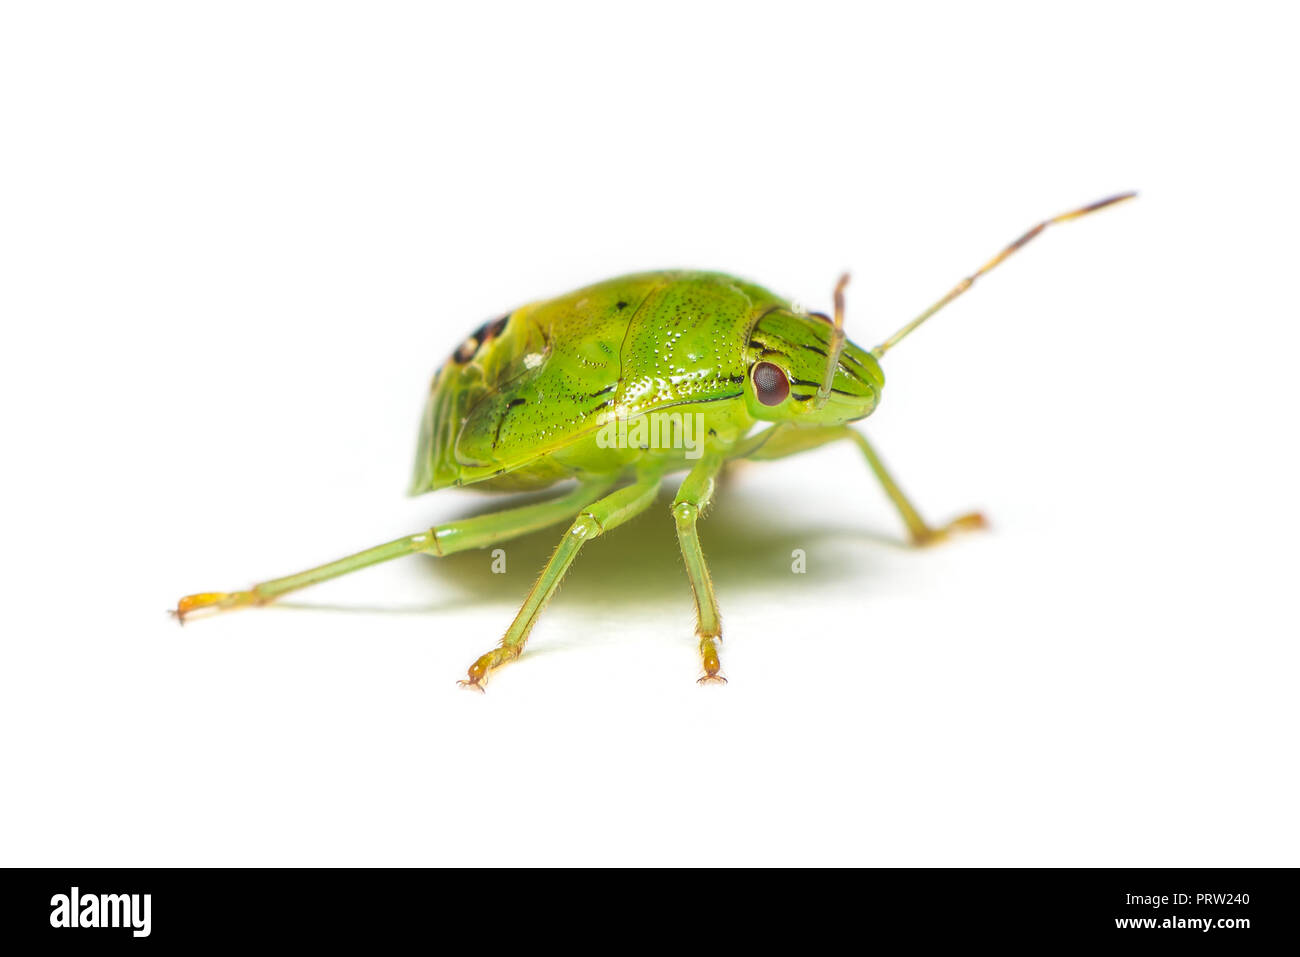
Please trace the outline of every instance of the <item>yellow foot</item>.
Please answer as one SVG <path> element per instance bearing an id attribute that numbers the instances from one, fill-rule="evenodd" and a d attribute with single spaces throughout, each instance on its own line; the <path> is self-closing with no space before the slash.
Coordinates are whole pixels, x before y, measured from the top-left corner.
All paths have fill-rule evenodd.
<path id="1" fill-rule="evenodd" d="M 973 512 L 968 514 L 960 516 L 941 528 L 933 529 L 929 528 L 918 534 L 913 534 L 911 544 L 917 547 L 924 547 L 940 543 L 947 540 L 955 533 L 970 531 L 985 530 L 990 526 L 983 513 Z"/>
<path id="2" fill-rule="evenodd" d="M 491 654 L 483 656 L 472 664 L 468 669 L 467 678 L 458 681 L 458 686 L 465 689 L 475 691 L 481 694 L 485 691 L 483 685 L 490 667 L 485 661 L 491 657 Z"/>
<path id="3" fill-rule="evenodd" d="M 705 638 L 701 640 L 700 647 L 705 674 L 697 679 L 697 684 L 708 685 L 727 684 L 727 679 L 719 674 L 720 668 L 720 661 L 716 649 L 714 638 Z"/>
<path id="4" fill-rule="evenodd" d="M 180 599 L 175 609 L 170 612 L 182 624 L 191 616 L 197 613 L 211 614 L 230 609 L 251 605 L 259 602 L 257 597 L 251 590 L 232 593 L 199 593 L 186 596 Z"/>
<path id="5" fill-rule="evenodd" d="M 499 666 L 519 656 L 520 649 L 498 648 L 481 656 L 469 667 L 466 678 L 457 682 L 460 687 L 482 693 L 489 674 Z"/>

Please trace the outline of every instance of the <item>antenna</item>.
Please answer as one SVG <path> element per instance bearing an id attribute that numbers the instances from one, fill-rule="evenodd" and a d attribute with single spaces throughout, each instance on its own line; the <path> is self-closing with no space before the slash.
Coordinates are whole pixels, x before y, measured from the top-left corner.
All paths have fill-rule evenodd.
<path id="1" fill-rule="evenodd" d="M 969 289 L 977 279 L 993 269 L 1051 225 L 1068 221 L 1112 205 L 1134 198 L 1137 192 L 1128 192 L 1100 200 L 1044 221 L 1030 229 L 969 276 L 963 279 L 939 300 L 872 350 L 872 354 L 878 359 L 928 319 Z M 837 288 L 837 331 L 839 324 L 842 297 L 841 291 L 847 275 Z M 843 335 L 840 331 L 840 349 L 842 345 Z M 840 354 L 837 348 L 834 356 Z"/>
<path id="2" fill-rule="evenodd" d="M 838 363 L 844 349 L 846 340 L 843 330 L 845 309 L 844 290 L 851 278 L 847 272 L 840 276 L 834 291 L 834 321 L 830 339 L 827 372 L 816 393 L 813 405 L 814 410 L 822 408 L 829 399 Z"/>

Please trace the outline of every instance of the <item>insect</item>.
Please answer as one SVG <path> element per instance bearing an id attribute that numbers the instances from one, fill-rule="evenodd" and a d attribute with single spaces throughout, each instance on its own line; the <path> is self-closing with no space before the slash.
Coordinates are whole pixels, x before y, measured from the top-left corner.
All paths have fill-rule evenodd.
<path id="1" fill-rule="evenodd" d="M 873 413 L 885 382 L 879 360 L 909 334 L 1045 229 L 1134 197 L 1126 192 L 1061 214 L 1034 226 L 874 349 L 864 350 L 844 337 L 844 274 L 835 286 L 833 316 L 807 312 L 755 284 L 719 273 L 680 271 L 649 272 L 609 280 L 548 300 L 532 302 L 479 327 L 458 347 L 435 375 L 422 418 L 411 495 L 460 485 L 488 491 L 536 490 L 570 479 L 572 487 L 550 500 L 443 524 L 317 567 L 235 592 L 195 593 L 180 599 L 174 613 L 182 622 L 194 614 L 265 604 L 291 591 L 415 552 L 438 556 L 497 544 L 546 527 L 571 523 L 499 644 L 474 661 L 460 685 L 480 691 L 492 672 L 521 654 L 536 620 L 585 544 L 651 507 L 667 474 L 687 472 L 670 507 L 696 609 L 702 683 L 724 682 L 718 652 L 721 630 L 718 606 L 696 528 L 726 464 L 738 459 L 774 460 L 836 441 L 854 442 L 902 518 L 913 544 L 929 545 L 960 531 L 985 527 L 984 517 L 974 512 L 937 527 L 925 522 L 865 437 L 849 425 Z"/>

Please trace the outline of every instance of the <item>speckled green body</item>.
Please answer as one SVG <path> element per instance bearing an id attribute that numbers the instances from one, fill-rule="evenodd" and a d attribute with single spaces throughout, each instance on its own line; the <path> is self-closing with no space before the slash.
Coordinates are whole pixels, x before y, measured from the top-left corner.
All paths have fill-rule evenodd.
<path id="1" fill-rule="evenodd" d="M 563 494 L 438 525 L 303 571 L 232 592 L 199 592 L 181 597 L 174 612 L 178 618 L 267 603 L 298 589 L 402 556 L 420 553 L 440 556 L 497 545 L 562 522 L 570 523 L 498 645 L 473 661 L 460 685 L 479 691 L 492 672 L 521 655 L 535 623 L 585 544 L 645 512 L 657 501 L 666 473 L 685 470 L 670 509 L 695 607 L 701 684 L 724 684 L 718 650 L 722 635 L 720 611 L 696 526 L 716 494 L 717 480 L 732 459 L 774 460 L 843 440 L 855 444 L 906 526 L 912 544 L 927 545 L 987 524 L 976 511 L 935 527 L 925 521 L 864 435 L 846 425 L 874 412 L 885 381 L 877 360 L 1048 226 L 1133 198 L 1128 192 L 1081 207 L 1037 224 L 869 352 L 846 340 L 844 330 L 846 273 L 833 292 L 835 319 L 809 312 L 751 283 L 715 272 L 667 271 L 628 275 L 524 306 L 474 330 L 436 374 L 424 412 L 411 493 L 418 494 L 457 485 L 492 490 L 541 489 L 566 478 L 578 480 Z"/>
<path id="2" fill-rule="evenodd" d="M 478 329 L 436 373 L 424 413 L 411 491 L 412 495 L 460 484 L 495 490 L 542 488 L 564 478 L 620 474 L 637 466 L 645 456 L 658 456 L 670 471 L 689 466 L 681 449 L 606 448 L 596 441 L 602 422 L 611 416 L 628 418 L 659 411 L 702 414 L 711 447 L 725 455 L 738 447 L 760 419 L 824 426 L 861 418 L 873 411 L 884 381 L 875 357 L 849 342 L 837 366 L 830 403 L 815 411 L 812 395 L 825 376 L 832 325 L 824 315 L 803 313 L 787 300 L 751 283 L 719 273 L 668 271 L 627 275 L 522 307 Z M 791 399 L 775 410 L 757 403 L 746 376 L 759 358 L 781 365 L 792 384 Z"/>

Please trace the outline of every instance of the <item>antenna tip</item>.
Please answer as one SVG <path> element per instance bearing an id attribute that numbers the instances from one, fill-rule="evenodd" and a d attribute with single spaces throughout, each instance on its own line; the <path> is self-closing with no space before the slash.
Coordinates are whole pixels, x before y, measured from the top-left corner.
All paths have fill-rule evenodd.
<path id="1" fill-rule="evenodd" d="M 1079 215 L 1081 215 L 1129 200 L 1136 198 L 1138 194 L 1136 191 L 1128 191 L 1095 202 L 1083 207 L 1079 211 Z"/>

